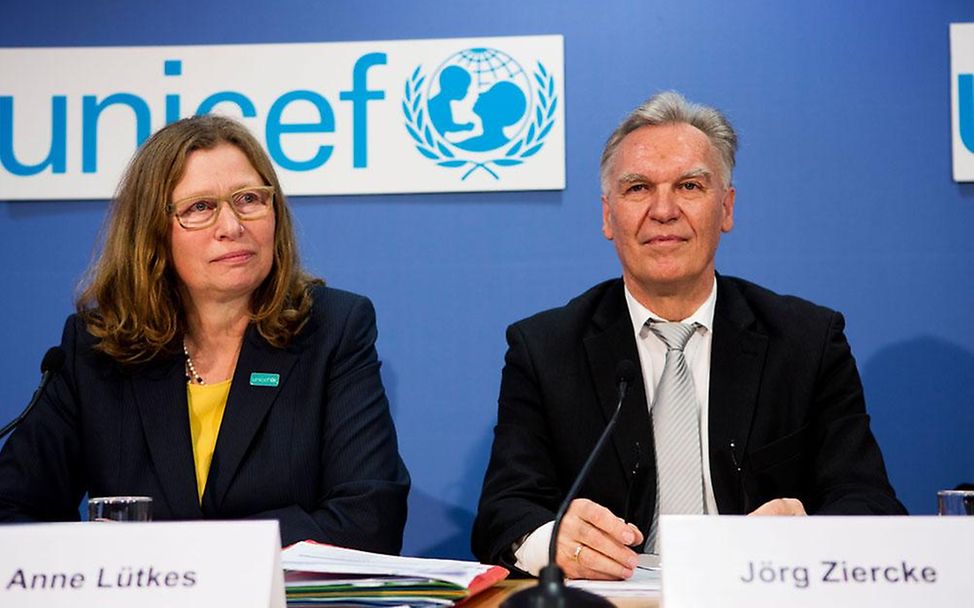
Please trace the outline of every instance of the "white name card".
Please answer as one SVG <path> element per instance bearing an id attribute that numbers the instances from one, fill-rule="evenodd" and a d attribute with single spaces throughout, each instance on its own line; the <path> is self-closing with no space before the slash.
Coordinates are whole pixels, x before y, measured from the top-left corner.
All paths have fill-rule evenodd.
<path id="1" fill-rule="evenodd" d="M 886 608 L 955 605 L 958 598 L 974 596 L 974 517 L 815 517 L 665 516 L 661 517 L 662 593 L 664 608 L 711 606 L 759 608 L 847 607 L 882 606 Z"/>
<path id="2" fill-rule="evenodd" d="M 6 608 L 33 607 L 109 608 L 118 607 L 160 608 L 177 606 L 181 608 L 224 606 L 263 608 L 284 607 L 283 575 L 280 565 L 280 535 L 277 521 L 241 522 L 70 523 L 0 526 L 0 605 Z"/>

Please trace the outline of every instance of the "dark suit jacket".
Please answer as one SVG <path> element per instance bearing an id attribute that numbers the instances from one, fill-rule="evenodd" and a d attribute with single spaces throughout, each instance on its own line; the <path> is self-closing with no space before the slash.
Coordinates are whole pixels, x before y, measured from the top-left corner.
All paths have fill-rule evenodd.
<path id="1" fill-rule="evenodd" d="M 719 513 L 745 513 L 776 497 L 800 498 L 810 514 L 905 514 L 888 481 L 879 448 L 870 430 L 859 375 L 843 330 L 842 315 L 797 298 L 780 296 L 744 280 L 719 276 L 713 332 L 709 396 L 709 459 L 714 491 Z M 507 328 L 508 350 L 503 371 L 495 436 L 473 533 L 473 552 L 482 561 L 513 566 L 512 543 L 551 519 L 615 409 L 616 397 L 615 369 L 620 360 L 639 361 L 622 281 L 617 279 L 596 286 L 562 307 L 535 315 Z M 579 493 L 638 525 L 646 536 L 655 510 L 656 469 L 651 423 L 641 374 L 636 376 L 611 441 Z"/>
<path id="2" fill-rule="evenodd" d="M 48 387 L 43 399 L 13 434 L 0 454 L 0 521 L 77 520 L 81 496 L 144 495 L 152 497 L 155 520 L 256 518 L 279 519 L 284 544 L 307 539 L 381 552 L 399 553 L 405 519 L 409 477 L 399 456 L 396 435 L 380 377 L 374 311 L 367 298 L 324 287 L 315 289 L 313 310 L 308 324 L 287 349 L 271 347 L 251 326 L 245 334 L 201 504 L 197 492 L 190 432 L 183 356 L 161 357 L 136 369 L 123 367 L 93 349 L 96 342 L 76 315 L 67 320 L 62 343 L 67 363 Z M 254 371 L 281 375 L 277 387 L 250 385 Z"/>

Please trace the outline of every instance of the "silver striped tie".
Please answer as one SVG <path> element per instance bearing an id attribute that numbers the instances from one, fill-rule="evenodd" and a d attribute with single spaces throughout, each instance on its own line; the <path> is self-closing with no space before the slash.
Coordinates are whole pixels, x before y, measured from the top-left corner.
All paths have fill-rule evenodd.
<path id="1" fill-rule="evenodd" d="M 649 320 L 646 325 L 666 346 L 667 350 L 663 369 L 651 410 L 656 454 L 658 501 L 647 550 L 656 552 L 658 514 L 704 514 L 704 505 L 699 410 L 692 377 L 683 352 L 689 339 L 697 329 L 699 324 L 668 323 Z"/>

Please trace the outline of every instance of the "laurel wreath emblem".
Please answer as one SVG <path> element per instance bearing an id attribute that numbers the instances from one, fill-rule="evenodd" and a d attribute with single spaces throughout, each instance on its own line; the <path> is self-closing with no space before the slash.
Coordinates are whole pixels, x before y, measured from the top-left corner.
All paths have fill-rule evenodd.
<path id="1" fill-rule="evenodd" d="M 501 178 L 493 168 L 516 166 L 538 153 L 542 148 L 554 124 L 558 98 L 555 92 L 555 80 L 541 62 L 537 62 L 537 68 L 533 75 L 538 87 L 538 100 L 531 123 L 524 136 L 508 147 L 501 157 L 481 161 L 460 157 L 448 147 L 448 143 L 429 124 L 425 109 L 424 96 L 421 89 L 427 78 L 421 71 L 422 66 L 417 66 L 405 85 L 402 107 L 405 118 L 405 126 L 417 149 L 422 155 L 443 167 L 456 169 L 469 167 L 461 178 L 461 182 L 478 170 L 483 170 L 496 179 Z"/>

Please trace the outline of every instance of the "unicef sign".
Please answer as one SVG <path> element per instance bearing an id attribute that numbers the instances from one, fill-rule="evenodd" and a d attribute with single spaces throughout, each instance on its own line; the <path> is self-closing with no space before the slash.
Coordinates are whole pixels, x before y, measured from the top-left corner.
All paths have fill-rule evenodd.
<path id="1" fill-rule="evenodd" d="M 128 159 L 150 133 L 175 120 L 196 113 L 216 112 L 239 118 L 265 143 L 289 195 L 564 189 L 565 182 L 563 83 L 563 41 L 561 36 L 516 37 L 308 44 L 26 49 L 0 49 L 4 77 L 0 82 L 0 200 L 81 199 L 109 198 Z"/>
<path id="2" fill-rule="evenodd" d="M 960 182 L 974 182 L 974 23 L 950 24 L 951 72 L 951 96 L 953 171 L 954 180 Z"/>
<path id="3" fill-rule="evenodd" d="M 407 130 L 422 155 L 442 167 L 462 170 L 461 181 L 481 170 L 499 181 L 502 168 L 520 165 L 540 151 L 553 126 L 558 103 L 554 78 L 541 62 L 537 62 L 535 72 L 530 76 L 514 58 L 499 49 L 476 47 L 463 50 L 450 57 L 429 78 L 418 66 L 409 78 L 403 102 Z"/>

